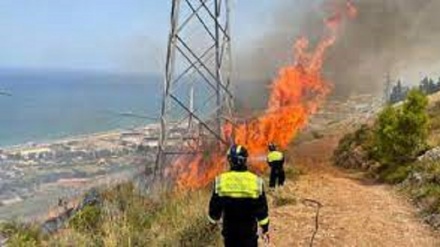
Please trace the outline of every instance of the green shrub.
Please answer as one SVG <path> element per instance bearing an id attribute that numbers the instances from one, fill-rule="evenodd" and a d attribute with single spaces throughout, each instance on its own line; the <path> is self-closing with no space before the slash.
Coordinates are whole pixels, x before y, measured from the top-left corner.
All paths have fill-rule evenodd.
<path id="1" fill-rule="evenodd" d="M 352 133 L 347 133 L 349 134 L 345 134 L 339 141 L 338 146 L 335 150 L 335 154 L 336 156 L 340 153 L 346 152 L 352 148 L 355 142 L 354 141 L 354 134 Z"/>
<path id="2" fill-rule="evenodd" d="M 335 150 L 333 154 L 333 161 L 335 165 L 346 168 L 351 169 L 361 169 L 368 170 L 369 164 L 370 164 L 371 154 L 374 146 L 373 143 L 373 132 L 372 128 L 367 125 L 363 125 L 353 133 L 349 133 L 344 136 L 339 142 L 338 146 Z"/>
<path id="3" fill-rule="evenodd" d="M 0 226 L 0 233 L 8 238 L 7 245 L 13 247 L 26 247 L 41 246 L 42 236 L 41 232 L 38 227 L 33 225 L 16 222 L 9 222 L 7 223 L 2 223 Z"/>
<path id="4" fill-rule="evenodd" d="M 428 122 L 428 116 L 426 110 L 428 102 L 427 97 L 417 90 L 411 90 L 402 108 L 396 108 L 389 106 L 382 111 L 379 115 L 375 126 L 374 139 L 374 157 L 383 164 L 390 165 L 397 165 L 410 162 L 423 150 L 427 148 Z"/>
<path id="5" fill-rule="evenodd" d="M 362 146 L 365 149 L 370 149 L 373 144 L 373 133 L 372 128 L 367 125 L 364 124 L 358 129 L 353 133 L 349 133 L 345 135 L 344 136 L 339 142 L 338 148 L 337 148 L 335 153 L 342 152 L 344 152 L 358 146 Z"/>
<path id="6" fill-rule="evenodd" d="M 419 205 L 422 209 L 424 214 L 433 214 L 440 213 L 440 185 L 436 183 L 426 183 L 424 184 L 423 184 L 419 187 L 414 187 L 410 188 L 410 194 Z"/>
<path id="7" fill-rule="evenodd" d="M 371 153 L 372 158 L 381 163 L 383 167 L 377 171 L 380 171 L 379 177 L 384 181 L 392 183 L 397 183 L 403 181 L 408 174 L 411 167 L 406 165 L 416 160 L 415 159 L 420 153 L 427 148 L 428 122 L 428 117 L 426 109 L 428 102 L 427 97 L 418 91 L 412 90 L 408 95 L 406 100 L 400 108 L 395 108 L 391 106 L 386 107 L 379 115 L 375 125 Z"/>
<path id="8" fill-rule="evenodd" d="M 356 131 L 355 132 L 353 137 L 354 139 L 353 140 L 356 145 L 364 147 L 365 149 L 369 149 L 372 144 L 373 136 L 373 132 L 371 127 L 365 124 L 364 124 L 360 126 L 360 128 Z"/>
<path id="9" fill-rule="evenodd" d="M 356 148 L 354 140 L 354 134 L 352 133 L 348 133 L 343 136 L 339 141 L 337 148 L 334 150 L 333 155 L 333 161 L 336 166 L 344 167 L 349 168 L 347 167 L 351 166 L 346 164 L 347 158 L 354 149 Z"/>
<path id="10" fill-rule="evenodd" d="M 99 226 L 101 225 L 101 208 L 98 206 L 85 206 L 85 207 L 73 216 L 69 221 L 69 226 L 78 231 L 85 233 L 94 233 L 99 230 Z"/>
<path id="11" fill-rule="evenodd" d="M 396 139 L 396 135 L 401 134 L 397 132 L 398 112 L 396 109 L 391 106 L 388 106 L 380 113 L 377 120 L 375 124 L 374 140 L 374 144 L 373 155 L 375 159 L 382 163 L 388 163 L 394 159 L 397 153 L 394 146 Z"/>
<path id="12" fill-rule="evenodd" d="M 414 168 L 410 165 L 402 165 L 398 166 L 391 166 L 384 168 L 380 171 L 379 178 L 381 181 L 392 184 L 395 184 L 403 182 L 408 176 L 413 169 Z"/>
<path id="13" fill-rule="evenodd" d="M 440 183 L 440 164 L 439 162 L 431 161 L 424 161 L 422 162 L 417 162 L 415 166 L 415 169 L 423 174 L 424 174 L 424 179 L 428 182 L 436 183 Z"/>
<path id="14" fill-rule="evenodd" d="M 412 90 L 409 93 L 405 102 L 399 107 L 388 106 L 379 113 L 373 128 L 366 125 L 361 126 L 356 132 L 347 134 L 341 139 L 337 148 L 335 149 L 333 158 L 336 165 L 347 168 L 362 169 L 367 170 L 371 173 L 372 177 L 377 177 L 384 182 L 393 183 L 398 183 L 403 181 L 409 174 L 411 166 L 407 165 L 415 161 L 416 157 L 427 148 L 427 141 L 429 124 L 428 121 L 427 106 L 428 102 L 427 97 L 417 90 Z"/>

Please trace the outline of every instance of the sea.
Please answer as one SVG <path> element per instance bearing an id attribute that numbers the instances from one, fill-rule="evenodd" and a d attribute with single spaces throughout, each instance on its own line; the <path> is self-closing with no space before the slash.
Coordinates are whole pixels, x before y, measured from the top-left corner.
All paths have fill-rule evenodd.
<path id="1" fill-rule="evenodd" d="M 0 97 L 0 148 L 29 143 L 39 143 L 74 136 L 106 131 L 132 128 L 155 122 L 152 118 L 158 118 L 162 92 L 162 80 L 160 76 L 154 75 L 127 75 L 87 72 L 34 71 L 20 70 L 0 70 Z"/>

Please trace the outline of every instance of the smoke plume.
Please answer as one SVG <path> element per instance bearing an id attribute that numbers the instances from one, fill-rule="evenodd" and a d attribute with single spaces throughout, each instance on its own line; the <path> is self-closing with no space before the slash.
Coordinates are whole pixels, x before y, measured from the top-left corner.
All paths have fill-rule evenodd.
<path id="1" fill-rule="evenodd" d="M 425 0 L 421 1 L 407 0 L 354 0 L 358 13 L 357 19 L 345 24 L 335 45 L 328 53 L 324 66 L 324 72 L 326 79 L 334 84 L 334 96 L 346 96 L 352 93 L 380 93 L 388 72 L 394 78 L 413 74 L 426 73 L 435 66 L 439 65 L 440 55 L 440 0 Z M 278 66 L 290 58 L 291 54 L 286 53 L 292 45 L 294 38 L 303 35 L 317 39 L 322 32 L 322 21 L 336 4 L 340 4 L 346 0 L 330 0 L 322 1 L 281 1 L 270 25 L 263 27 L 265 35 L 246 50 L 240 51 L 237 64 L 240 74 L 239 81 L 244 81 L 241 77 L 247 78 L 253 83 L 245 83 L 239 88 L 246 88 L 247 93 L 251 87 L 253 92 L 261 92 L 269 83 Z M 294 9 L 302 9 L 301 13 L 292 14 Z"/>

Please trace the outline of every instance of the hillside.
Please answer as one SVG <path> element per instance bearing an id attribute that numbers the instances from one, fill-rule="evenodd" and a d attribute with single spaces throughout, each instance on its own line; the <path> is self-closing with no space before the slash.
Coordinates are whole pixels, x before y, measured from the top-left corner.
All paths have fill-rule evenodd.
<path id="1" fill-rule="evenodd" d="M 324 121 L 318 118 L 327 118 L 333 114 L 323 114 L 313 120 L 315 124 L 301 134 L 287 152 L 287 163 L 288 183 L 282 188 L 267 193 L 270 207 L 272 246 L 308 246 L 318 226 L 314 240 L 314 246 L 440 246 L 440 235 L 424 222 L 415 206 L 401 193 L 395 187 L 365 178 L 365 172 L 344 170 L 333 166 L 332 156 L 341 136 L 353 126 L 353 121 L 343 122 Z M 71 219 L 64 230 L 52 235 L 45 235 L 31 227 L 18 224 L 4 225 L 2 230 L 4 237 L 9 237 L 9 246 L 88 246 L 221 246 L 220 229 L 210 230 L 205 217 L 210 193 L 209 189 L 192 192 L 165 192 L 158 198 L 146 198 L 138 194 L 130 184 L 126 184 L 101 194 L 102 203 L 87 208 Z M 431 105 L 436 106 L 440 95 L 431 96 Z M 307 199 L 318 201 L 322 205 L 317 216 L 317 205 Z M 359 118 L 362 114 L 349 113 Z"/>
<path id="2" fill-rule="evenodd" d="M 440 242 L 440 236 L 422 222 L 413 206 L 390 186 L 376 183 L 363 179 L 360 173 L 343 171 L 333 167 L 330 161 L 332 151 L 337 144 L 338 137 L 329 137 L 305 143 L 291 151 L 290 154 L 295 162 L 295 166 L 299 166 L 305 173 L 296 183 L 290 182 L 282 190 L 291 191 L 299 201 L 308 197 L 324 204 L 319 215 L 319 229 L 316 235 L 315 246 L 438 246 Z M 273 246 L 307 246 L 315 226 L 315 208 L 299 203 L 277 208 L 272 207 Z"/>

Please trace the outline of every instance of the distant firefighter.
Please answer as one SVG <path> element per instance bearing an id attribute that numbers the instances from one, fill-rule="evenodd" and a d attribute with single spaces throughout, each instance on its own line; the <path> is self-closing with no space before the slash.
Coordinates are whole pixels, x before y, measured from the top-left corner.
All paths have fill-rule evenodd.
<path id="1" fill-rule="evenodd" d="M 214 185 L 214 190 L 209 205 L 209 221 L 215 226 L 220 219 L 223 218 L 223 225 L 222 234 L 224 238 L 224 243 L 226 247 L 251 247 L 258 246 L 258 225 L 261 229 L 264 242 L 269 243 L 269 233 L 268 235 L 269 226 L 268 207 L 263 185 L 263 179 L 248 171 L 246 165 L 248 154 L 247 150 L 243 147 L 238 145 L 233 145 L 229 150 L 227 155 L 231 170 L 216 177 Z"/>
<path id="2" fill-rule="evenodd" d="M 276 145 L 273 143 L 269 143 L 268 148 L 269 152 L 267 156 L 267 162 L 269 166 L 271 169 L 270 174 L 270 178 L 269 187 L 271 188 L 275 188 L 276 186 L 280 186 L 284 185 L 285 178 L 284 165 L 285 160 L 284 158 L 284 154 L 280 151 L 278 151 Z"/>

